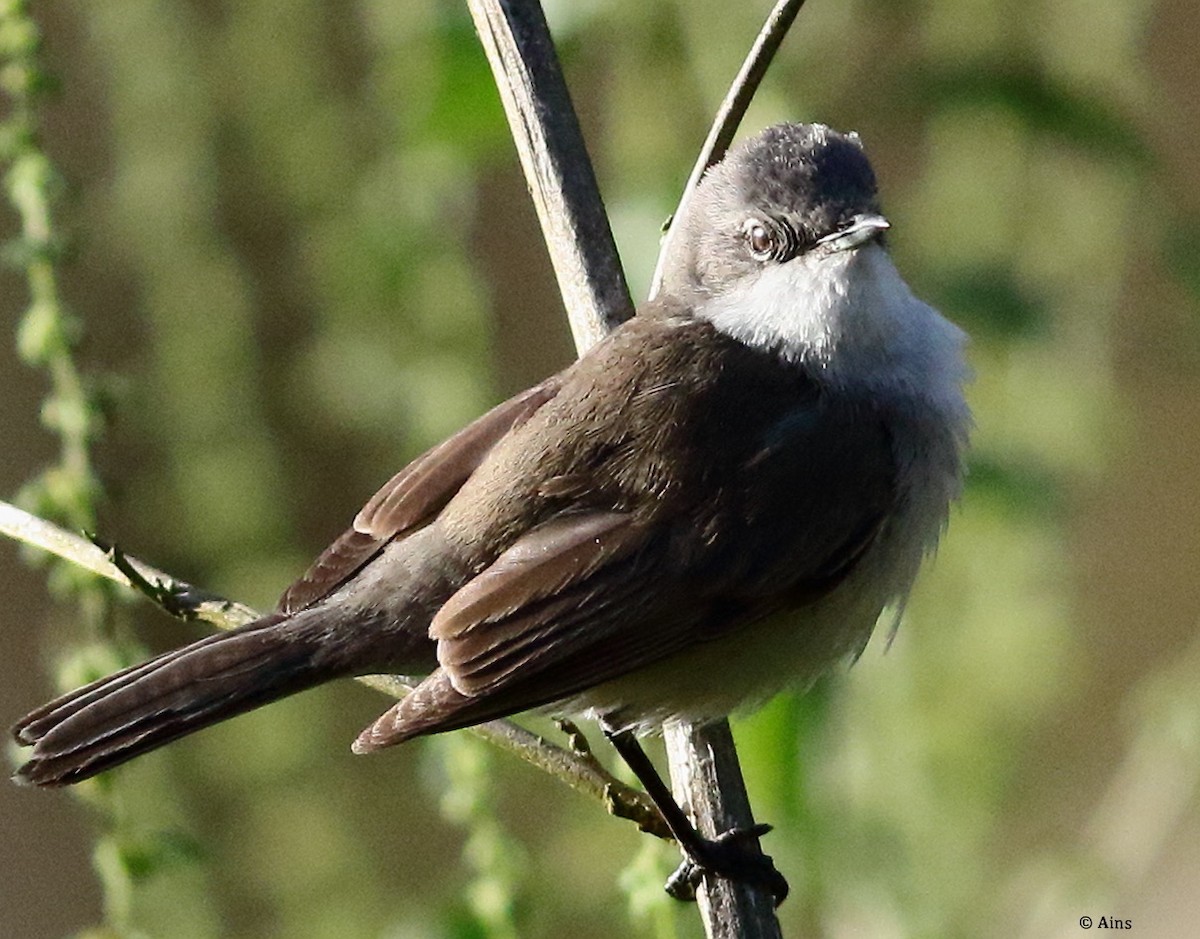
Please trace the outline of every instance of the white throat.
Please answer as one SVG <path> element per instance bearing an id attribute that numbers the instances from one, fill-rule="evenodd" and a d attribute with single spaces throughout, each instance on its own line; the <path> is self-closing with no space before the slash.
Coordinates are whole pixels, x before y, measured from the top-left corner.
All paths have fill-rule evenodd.
<path id="1" fill-rule="evenodd" d="M 961 331 L 913 295 L 882 246 L 870 244 L 856 250 L 804 255 L 783 264 L 772 265 L 699 308 L 696 313 L 712 322 L 721 331 L 753 347 L 774 351 L 790 361 L 803 362 L 838 386 L 882 391 L 900 384 L 909 391 L 958 394 L 966 372 L 961 358 L 965 338 Z"/>
<path id="2" fill-rule="evenodd" d="M 932 550 L 961 485 L 962 458 L 971 422 L 962 389 L 970 374 L 964 359 L 965 334 L 912 294 L 882 247 L 874 243 L 858 249 L 798 259 L 764 269 L 760 275 L 696 310 L 731 337 L 803 365 L 834 394 L 846 394 L 869 403 L 871 410 L 887 422 L 897 463 L 898 492 L 904 505 L 890 526 L 906 548 L 899 548 L 892 597 L 905 597 L 924 552 Z"/>

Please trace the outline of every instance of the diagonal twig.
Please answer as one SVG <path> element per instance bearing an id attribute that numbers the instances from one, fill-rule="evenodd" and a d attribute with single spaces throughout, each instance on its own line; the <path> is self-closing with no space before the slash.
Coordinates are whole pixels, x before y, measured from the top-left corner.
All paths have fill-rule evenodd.
<path id="1" fill-rule="evenodd" d="M 805 0 L 778 0 L 759 33 L 740 70 L 718 110 L 708 135 L 701 149 L 664 237 L 657 264 L 652 279 L 649 296 L 653 300 L 661 286 L 665 258 L 670 254 L 676 230 L 674 220 L 680 218 L 704 172 L 723 158 L 765 73 Z"/>
<path id="2" fill-rule="evenodd" d="M 259 612 L 248 606 L 205 591 L 130 556 L 118 548 L 76 534 L 0 500 L 0 534 L 27 545 L 42 549 L 107 579 L 139 592 L 176 618 L 202 621 L 222 630 L 231 629 L 259 618 Z M 472 727 L 471 732 L 558 778 L 572 788 L 603 803 L 612 814 L 634 821 L 641 829 L 664 839 L 671 837 L 656 808 L 643 793 L 617 779 L 595 760 L 571 749 L 563 748 L 506 719 Z M 396 699 L 411 691 L 411 686 L 392 676 L 364 676 L 357 681 Z"/>
<path id="3" fill-rule="evenodd" d="M 633 304 L 571 100 L 540 5 L 529 1 L 468 0 L 468 5 L 494 75 L 549 252 L 577 349 L 581 353 L 633 314 Z"/>
<path id="4" fill-rule="evenodd" d="M 628 312 L 628 293 L 623 277 L 594 284 L 579 278 L 577 271 L 620 271 L 592 170 L 540 5 L 536 0 L 467 0 L 497 83 L 539 217 L 580 355 Z M 700 729 L 676 723 L 665 728 L 673 781 L 684 792 L 701 829 L 709 835 L 731 828 L 751 828 L 753 821 L 728 723 L 721 721 Z M 721 157 L 782 38 L 805 0 L 781 0 L 772 12 L 722 108 L 684 199 L 709 163 Z M 780 933 L 772 896 L 764 889 L 720 879 L 707 879 L 700 892 L 701 912 L 708 937 L 779 937 Z M 605 220 L 592 229 L 593 237 L 579 240 L 581 228 L 568 220 L 598 217 Z M 543 216 L 549 205 L 567 214 L 564 219 Z M 595 259 L 581 266 L 580 253 Z M 671 249 L 668 235 L 662 253 Z"/>

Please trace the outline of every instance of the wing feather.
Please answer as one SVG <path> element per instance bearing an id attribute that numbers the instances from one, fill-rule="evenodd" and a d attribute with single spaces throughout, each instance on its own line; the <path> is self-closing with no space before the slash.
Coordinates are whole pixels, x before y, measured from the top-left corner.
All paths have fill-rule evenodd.
<path id="1" fill-rule="evenodd" d="M 459 691 L 476 696 L 500 685 L 518 671 L 540 671 L 583 645 L 593 644 L 616 626 L 610 611 L 627 598 L 633 576 L 644 569 L 646 559 L 636 557 L 645 546 L 646 530 L 624 512 L 575 513 L 557 517 L 525 534 L 447 602 L 431 622 L 430 637 L 438 641 L 438 659 Z"/>
<path id="2" fill-rule="evenodd" d="M 276 609 L 289 615 L 320 601 L 354 576 L 390 542 L 426 525 L 453 497 L 500 439 L 524 422 L 559 391 L 560 379 L 556 376 L 500 404 L 439 445 L 419 457 L 390 479 L 364 506 L 355 517 L 352 527 L 339 536 L 314 562 L 307 572 L 285 591 Z"/>
<path id="3" fill-rule="evenodd" d="M 535 490 L 557 513 L 511 543 L 445 603 L 430 625 L 440 667 L 359 740 L 368 749 L 560 701 L 778 611 L 817 602 L 844 581 L 883 530 L 898 494 L 891 436 L 868 400 L 831 399 L 814 376 L 764 360 L 751 349 L 702 339 L 703 323 L 655 339 L 653 324 L 645 324 L 636 348 L 609 350 L 641 365 L 636 375 L 609 362 L 591 362 L 585 389 L 568 384 L 553 406 L 537 417 L 569 427 L 599 401 L 621 408 L 620 421 L 589 421 L 587 445 L 548 455 L 552 469 Z M 717 415 L 754 415 L 743 421 L 713 419 Z"/>

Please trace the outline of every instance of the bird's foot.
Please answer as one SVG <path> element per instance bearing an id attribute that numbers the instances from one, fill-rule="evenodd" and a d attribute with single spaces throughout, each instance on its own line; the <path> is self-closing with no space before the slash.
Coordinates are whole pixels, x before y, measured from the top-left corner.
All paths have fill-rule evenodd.
<path id="1" fill-rule="evenodd" d="M 720 876 L 730 880 L 761 886 L 771 892 L 776 907 L 781 904 L 789 892 L 788 883 L 775 867 L 770 856 L 763 854 L 757 843 L 759 837 L 769 832 L 772 826 L 758 823 L 750 828 L 730 830 L 711 840 L 703 839 L 701 851 L 691 852 L 666 883 L 666 892 L 677 900 L 694 900 L 697 887 L 706 875 Z"/>

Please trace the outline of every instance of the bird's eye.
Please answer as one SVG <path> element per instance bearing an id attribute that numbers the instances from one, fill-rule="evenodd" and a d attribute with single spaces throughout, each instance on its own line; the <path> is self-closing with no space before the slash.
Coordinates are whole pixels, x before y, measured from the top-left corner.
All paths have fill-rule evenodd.
<path id="1" fill-rule="evenodd" d="M 774 232 L 767 224 L 760 220 L 752 218 L 746 221 L 743 227 L 743 234 L 752 256 L 759 260 L 768 260 L 773 254 L 776 247 L 776 237 Z"/>

